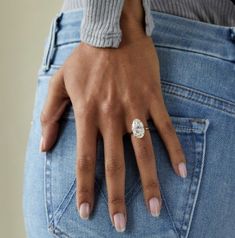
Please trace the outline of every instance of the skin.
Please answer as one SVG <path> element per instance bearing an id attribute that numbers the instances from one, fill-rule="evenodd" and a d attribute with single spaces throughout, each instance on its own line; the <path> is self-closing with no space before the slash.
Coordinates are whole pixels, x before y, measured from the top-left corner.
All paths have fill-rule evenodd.
<path id="1" fill-rule="evenodd" d="M 123 141 L 122 136 L 131 131 L 131 124 L 133 119 L 138 118 L 147 126 L 147 120 L 151 117 L 165 145 L 175 173 L 185 178 L 186 174 L 180 174 L 179 163 L 181 168 L 186 162 L 184 154 L 163 100 L 161 89 L 158 56 L 151 37 L 146 36 L 144 26 L 144 12 L 140 0 L 125 1 L 122 13 L 120 24 L 122 31 L 122 41 L 119 48 L 97 48 L 82 42 L 78 45 L 62 66 L 51 79 L 47 99 L 41 114 L 42 136 L 40 151 L 49 151 L 56 142 L 59 129 L 59 120 L 70 100 L 74 110 L 77 135 L 77 184 L 76 197 L 78 211 L 82 203 L 88 203 L 90 207 L 88 213 L 80 211 L 81 218 L 87 219 L 94 206 L 94 190 L 97 137 L 102 136 L 104 141 L 105 163 L 105 175 L 108 194 L 108 202 L 110 217 L 118 232 L 121 230 L 120 219 L 114 221 L 114 215 L 118 214 L 119 219 L 124 214 L 125 224 L 127 219 L 125 200 L 125 170 Z M 156 160 L 149 131 L 147 129 L 143 138 L 139 139 L 132 135 L 131 138 L 141 178 L 145 201 L 148 210 L 155 216 L 159 215 L 161 204 L 161 197 L 155 162 Z M 159 200 L 159 206 L 150 210 L 149 200 L 155 197 Z"/>

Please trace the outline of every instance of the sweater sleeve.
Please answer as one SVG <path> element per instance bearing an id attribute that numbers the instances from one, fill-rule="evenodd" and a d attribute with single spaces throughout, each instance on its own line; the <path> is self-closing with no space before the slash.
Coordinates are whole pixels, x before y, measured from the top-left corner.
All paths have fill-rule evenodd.
<path id="1" fill-rule="evenodd" d="M 81 41 L 92 45 L 98 47 L 109 47 L 118 48 L 122 37 L 122 33 L 120 27 L 120 18 L 124 3 L 124 0 L 86 0 L 85 2 L 84 15 L 81 24 L 81 28 L 80 35 Z M 151 36 L 154 27 L 154 23 L 152 17 L 150 7 L 150 0 L 142 0 L 142 4 L 145 12 L 145 29 L 146 35 Z"/>

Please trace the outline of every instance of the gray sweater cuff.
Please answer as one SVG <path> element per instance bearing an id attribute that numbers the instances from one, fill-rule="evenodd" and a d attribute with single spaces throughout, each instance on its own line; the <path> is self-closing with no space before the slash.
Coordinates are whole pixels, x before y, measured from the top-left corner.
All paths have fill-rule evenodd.
<path id="1" fill-rule="evenodd" d="M 122 33 L 120 27 L 120 18 L 124 3 L 124 0 L 85 0 L 85 11 L 83 19 L 82 19 L 80 35 L 81 41 L 87 43 L 96 47 L 109 47 L 118 48 L 122 37 Z M 154 27 L 154 23 L 152 17 L 150 7 L 150 0 L 142 0 L 143 5 L 145 13 L 145 29 L 146 35 L 151 36 Z"/>

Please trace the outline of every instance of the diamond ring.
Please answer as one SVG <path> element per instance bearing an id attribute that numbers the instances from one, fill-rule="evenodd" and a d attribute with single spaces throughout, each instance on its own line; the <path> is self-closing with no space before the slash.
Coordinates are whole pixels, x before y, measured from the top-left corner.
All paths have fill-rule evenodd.
<path id="1" fill-rule="evenodd" d="M 132 123 L 132 132 L 129 133 L 132 134 L 136 137 L 138 138 L 142 138 L 144 136 L 145 132 L 145 130 L 149 130 L 149 127 L 144 127 L 144 126 L 143 122 L 139 119 L 134 119 Z"/>

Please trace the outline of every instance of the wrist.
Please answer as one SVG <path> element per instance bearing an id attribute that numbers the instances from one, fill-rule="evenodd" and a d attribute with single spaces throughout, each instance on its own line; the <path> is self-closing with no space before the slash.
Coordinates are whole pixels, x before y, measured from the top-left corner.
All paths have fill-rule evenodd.
<path id="1" fill-rule="evenodd" d="M 140 38 L 146 36 L 145 29 L 145 18 L 144 20 L 145 15 L 144 10 L 142 4 L 142 0 L 125 0 L 120 20 L 120 27 L 122 31 L 122 42 L 130 42 Z"/>

